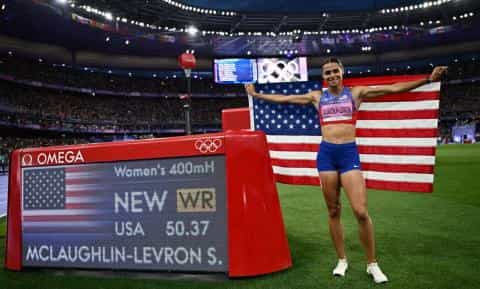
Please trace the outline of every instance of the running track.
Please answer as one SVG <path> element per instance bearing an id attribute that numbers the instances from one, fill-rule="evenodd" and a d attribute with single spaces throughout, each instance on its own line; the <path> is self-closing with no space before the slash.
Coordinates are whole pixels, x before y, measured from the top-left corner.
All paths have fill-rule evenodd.
<path id="1" fill-rule="evenodd" d="M 7 211 L 7 201 L 8 181 L 8 175 L 0 175 L 0 218 L 6 215 Z"/>

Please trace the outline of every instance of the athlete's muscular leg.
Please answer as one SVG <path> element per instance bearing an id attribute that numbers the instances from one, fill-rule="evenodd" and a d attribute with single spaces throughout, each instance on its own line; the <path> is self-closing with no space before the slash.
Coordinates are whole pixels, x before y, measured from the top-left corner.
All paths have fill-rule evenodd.
<path id="1" fill-rule="evenodd" d="M 328 210 L 328 220 L 331 237 L 335 247 L 338 258 L 341 259 L 345 258 L 344 240 L 343 231 L 343 227 L 340 218 L 341 214 L 340 191 L 340 179 L 337 171 L 330 171 L 328 172 L 320 172 L 319 175 L 321 181 L 323 194 L 325 199 Z"/>
<path id="2" fill-rule="evenodd" d="M 365 182 L 362 173 L 358 170 L 351 170 L 340 175 L 342 185 L 350 202 L 352 209 L 359 225 L 359 231 L 360 239 L 365 250 L 368 263 L 376 262 L 375 249 L 375 242 L 373 224 L 368 214 L 367 205 L 367 196 Z"/>

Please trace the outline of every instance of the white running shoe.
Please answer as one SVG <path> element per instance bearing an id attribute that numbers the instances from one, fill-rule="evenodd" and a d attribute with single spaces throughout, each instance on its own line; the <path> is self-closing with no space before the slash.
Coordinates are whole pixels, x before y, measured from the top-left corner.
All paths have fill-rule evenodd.
<path id="1" fill-rule="evenodd" d="M 375 283 L 383 283 L 388 282 L 388 278 L 387 277 L 381 270 L 378 265 L 376 262 L 374 263 L 367 264 L 367 267 L 366 272 L 373 277 Z"/>
<path id="2" fill-rule="evenodd" d="M 348 264 L 347 259 L 343 258 L 345 259 L 339 259 L 336 266 L 332 272 L 334 276 L 339 276 L 344 277 L 346 272 L 348 268 Z"/>

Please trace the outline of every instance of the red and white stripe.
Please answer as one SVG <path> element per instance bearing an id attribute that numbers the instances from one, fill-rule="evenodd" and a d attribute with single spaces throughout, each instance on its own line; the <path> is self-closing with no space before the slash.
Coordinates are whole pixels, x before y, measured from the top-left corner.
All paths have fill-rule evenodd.
<path id="1" fill-rule="evenodd" d="M 438 82 L 425 85 L 410 92 L 396 94 L 364 100 L 359 110 L 357 125 L 357 143 L 359 150 L 362 169 L 368 188 L 387 190 L 418 192 L 432 192 L 433 188 L 435 157 L 437 138 L 440 86 Z M 319 185 L 319 180 L 316 165 L 316 157 L 321 136 L 276 136 L 268 135 L 267 139 L 274 173 L 278 182 L 294 184 Z M 421 76 L 407 76 L 403 77 L 380 77 L 348 80 L 345 84 L 350 87 L 357 85 L 368 85 L 373 86 L 417 79 Z"/>

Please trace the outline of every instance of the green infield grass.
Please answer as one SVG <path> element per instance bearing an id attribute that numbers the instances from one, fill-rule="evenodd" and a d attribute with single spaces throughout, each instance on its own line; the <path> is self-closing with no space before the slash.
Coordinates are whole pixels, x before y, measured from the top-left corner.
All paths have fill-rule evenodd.
<path id="1" fill-rule="evenodd" d="M 341 196 L 344 208 L 342 219 L 345 229 L 346 248 L 350 266 L 346 278 L 335 278 L 330 275 L 336 259 L 328 232 L 326 208 L 319 187 L 282 185 L 278 187 L 294 267 L 285 271 L 260 277 L 213 281 L 159 279 L 151 278 L 144 279 L 120 273 L 107 277 L 81 276 L 71 274 L 66 269 L 61 275 L 56 272 L 32 270 L 24 272 L 11 272 L 0 266 L 0 288 L 50 289 L 71 288 L 139 289 L 146 288 L 190 289 L 201 288 L 289 289 L 294 288 L 396 288 L 401 289 L 480 288 L 480 145 L 447 145 L 438 147 L 435 174 L 435 191 L 431 194 L 405 193 L 369 190 L 369 211 L 375 225 L 378 261 L 390 280 L 388 284 L 375 285 L 365 271 L 365 260 L 358 236 L 356 223 L 345 196 Z M 0 221 L 0 258 L 4 260 L 5 250 L 6 219 Z"/>

